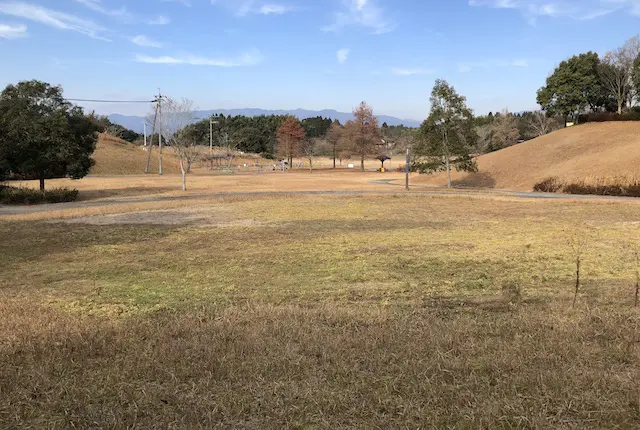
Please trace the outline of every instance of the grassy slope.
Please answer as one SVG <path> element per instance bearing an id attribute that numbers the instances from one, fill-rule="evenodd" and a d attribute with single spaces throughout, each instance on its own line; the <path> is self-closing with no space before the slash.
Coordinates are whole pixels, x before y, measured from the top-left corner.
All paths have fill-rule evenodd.
<path id="1" fill-rule="evenodd" d="M 482 186 L 530 191 L 536 182 L 550 176 L 557 176 L 568 179 L 577 179 L 593 176 L 639 175 L 640 169 L 640 123 L 630 122 L 618 123 L 594 123 L 561 130 L 519 145 L 479 157 L 478 162 L 480 173 L 472 175 L 454 173 L 454 178 L 459 185 Z M 431 176 L 416 178 L 415 183 L 435 185 L 446 185 L 446 177 L 443 173 Z"/>
<path id="2" fill-rule="evenodd" d="M 110 136 L 101 135 L 94 153 L 93 157 L 96 162 L 90 173 L 92 175 L 128 175 L 143 174 L 146 165 L 147 153 L 138 146 L 134 145 Z M 163 155 L 164 173 L 179 173 L 179 168 L 175 156 L 169 151 L 164 151 Z M 156 147 L 152 153 L 151 172 L 156 174 L 158 170 L 158 151 Z"/>
<path id="3" fill-rule="evenodd" d="M 0 363 L 0 427 L 223 428 L 636 428 L 640 423 L 637 380 L 640 376 L 639 311 L 633 307 L 633 254 L 623 244 L 639 235 L 640 206 L 635 203 L 608 203 L 490 200 L 461 198 L 332 196 L 296 198 L 238 197 L 160 212 L 162 218 L 187 224 L 150 224 L 159 213 L 135 213 L 115 224 L 24 222 L 0 222 Z M 589 244 L 583 255 L 584 284 L 576 309 L 571 309 L 573 255 L 567 239 L 586 222 L 590 225 Z M 524 302 L 512 305 L 501 296 L 501 287 L 505 281 L 519 281 L 524 289 Z"/>

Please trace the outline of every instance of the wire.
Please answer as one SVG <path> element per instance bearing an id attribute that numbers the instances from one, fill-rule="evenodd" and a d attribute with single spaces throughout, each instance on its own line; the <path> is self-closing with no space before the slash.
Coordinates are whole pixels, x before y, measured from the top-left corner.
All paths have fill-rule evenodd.
<path id="1" fill-rule="evenodd" d="M 157 101 L 157 100 L 148 101 L 134 100 L 106 100 L 84 99 L 75 99 L 69 98 L 65 100 L 76 102 L 83 102 L 104 103 L 146 103 L 144 104 L 153 103 Z"/>

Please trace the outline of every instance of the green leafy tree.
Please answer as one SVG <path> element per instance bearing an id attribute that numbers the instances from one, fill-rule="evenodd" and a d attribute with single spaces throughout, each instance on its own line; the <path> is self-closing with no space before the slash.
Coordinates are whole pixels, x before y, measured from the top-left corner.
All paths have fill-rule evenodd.
<path id="1" fill-rule="evenodd" d="M 600 60 L 597 53 L 587 52 L 563 61 L 547 79 L 545 86 L 537 91 L 537 101 L 549 115 L 561 115 L 565 117 L 572 115 L 577 115 L 584 111 L 587 107 L 595 111 L 605 108 L 609 104 L 610 99 L 600 80 L 599 72 Z"/>
<path id="2" fill-rule="evenodd" d="M 21 177 L 40 180 L 40 189 L 44 191 L 45 179 L 69 176 L 74 179 L 82 178 L 88 173 L 93 163 L 91 156 L 94 151 L 101 127 L 94 117 L 85 115 L 82 109 L 74 106 L 64 99 L 61 87 L 34 80 L 7 86 L 0 95 L 0 169 Z"/>
<path id="3" fill-rule="evenodd" d="M 445 80 L 437 80 L 430 96 L 431 110 L 430 115 L 423 123 L 420 129 L 421 137 L 420 142 L 416 144 L 414 151 L 416 159 L 411 167 L 421 173 L 429 173 L 439 171 L 447 171 L 448 185 L 451 188 L 451 169 L 454 168 L 459 171 L 476 172 L 478 167 L 470 154 L 471 148 L 476 145 L 478 137 L 474 129 L 474 123 L 472 111 L 467 107 L 465 98 L 457 93 L 454 87 L 449 85 Z"/>

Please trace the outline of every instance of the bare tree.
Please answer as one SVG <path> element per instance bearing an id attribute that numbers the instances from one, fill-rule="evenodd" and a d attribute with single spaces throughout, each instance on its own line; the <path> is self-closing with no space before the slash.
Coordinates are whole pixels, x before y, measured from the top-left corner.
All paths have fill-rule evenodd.
<path id="1" fill-rule="evenodd" d="M 287 159 L 291 169 L 293 162 L 293 157 L 299 153 L 301 143 L 305 138 L 305 132 L 299 121 L 294 116 L 289 116 L 277 131 L 276 153 L 280 156 Z"/>
<path id="2" fill-rule="evenodd" d="M 511 146 L 517 143 L 520 135 L 517 124 L 517 120 L 506 108 L 500 115 L 496 117 L 492 125 L 492 137 L 490 147 L 491 150 L 497 150 Z"/>
<path id="3" fill-rule="evenodd" d="M 165 129 L 162 131 L 167 143 L 175 152 L 179 159 L 182 176 L 182 190 L 187 191 L 186 176 L 192 162 L 196 160 L 200 154 L 195 137 L 185 128 L 196 120 L 193 101 L 186 99 L 178 100 L 167 98 L 163 105 Z"/>
<path id="4" fill-rule="evenodd" d="M 637 95 L 634 90 L 633 79 L 634 63 L 640 54 L 640 36 L 635 36 L 627 41 L 620 47 L 606 54 L 605 55 L 598 70 L 599 75 L 604 88 L 615 98 L 618 105 L 617 113 L 621 115 L 624 105 L 631 106 Z"/>
<path id="5" fill-rule="evenodd" d="M 301 141 L 300 147 L 301 151 L 307 159 L 309 163 L 309 172 L 312 173 L 313 171 L 313 158 L 317 153 L 320 146 L 320 139 L 316 138 L 311 138 L 307 137 Z"/>
<path id="6" fill-rule="evenodd" d="M 336 169 L 336 160 L 338 157 L 338 153 L 340 149 L 344 142 L 344 135 L 345 135 L 343 127 L 338 123 L 334 121 L 328 131 L 326 137 L 327 142 L 331 145 L 331 150 L 333 162 L 333 168 Z"/>
<path id="7" fill-rule="evenodd" d="M 558 129 L 559 125 L 556 120 L 546 115 L 544 112 L 539 111 L 537 112 L 533 112 L 529 117 L 527 121 L 527 127 L 534 137 L 539 137 L 547 134 Z"/>
<path id="8" fill-rule="evenodd" d="M 615 99 L 617 103 L 617 113 L 622 114 L 623 107 L 629 101 L 630 93 L 633 87 L 631 78 L 632 68 L 628 68 L 626 64 L 627 59 L 622 49 L 617 50 L 606 54 L 598 68 L 598 73 L 603 86 Z"/>

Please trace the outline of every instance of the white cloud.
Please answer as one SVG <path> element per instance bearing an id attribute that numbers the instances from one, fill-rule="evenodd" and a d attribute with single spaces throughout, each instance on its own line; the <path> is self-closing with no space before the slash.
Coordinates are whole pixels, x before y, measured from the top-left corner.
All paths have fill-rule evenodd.
<path id="1" fill-rule="evenodd" d="M 424 75 L 436 73 L 434 71 L 429 69 L 415 68 L 393 68 L 391 73 L 397 76 L 403 76 Z"/>
<path id="2" fill-rule="evenodd" d="M 339 63 L 341 64 L 345 63 L 348 59 L 350 53 L 349 49 L 344 48 L 337 51 L 336 56 Z"/>
<path id="3" fill-rule="evenodd" d="M 277 3 L 262 3 L 255 0 L 212 0 L 209 2 L 213 5 L 220 5 L 229 9 L 237 16 L 242 17 L 252 14 L 271 15 L 281 15 L 293 11 L 294 7 L 289 5 Z"/>
<path id="4" fill-rule="evenodd" d="M 10 1 L 8 2 L 0 2 L 0 14 L 4 14 L 29 20 L 57 29 L 74 31 L 90 37 L 102 40 L 110 41 L 99 34 L 106 30 L 92 21 L 69 14 L 45 8 L 41 6 L 18 1 Z"/>
<path id="5" fill-rule="evenodd" d="M 160 48 L 163 46 L 162 43 L 153 40 L 143 35 L 138 35 L 130 39 L 132 43 L 133 43 L 139 46 L 144 47 Z"/>
<path id="6" fill-rule="evenodd" d="M 264 4 L 259 9 L 259 13 L 265 15 L 279 15 L 284 14 L 292 10 L 292 7 L 279 4 Z"/>
<path id="7" fill-rule="evenodd" d="M 374 34 L 382 34 L 391 32 L 396 28 L 395 24 L 386 18 L 386 12 L 371 0 L 342 0 L 342 6 L 340 10 L 335 13 L 333 23 L 322 28 L 323 31 L 330 32 L 336 32 L 350 26 L 360 26 L 368 29 Z"/>
<path id="8" fill-rule="evenodd" d="M 27 26 L 22 24 L 14 25 L 8 24 L 4 24 L 0 23 L 0 39 L 15 39 L 27 36 Z"/>
<path id="9" fill-rule="evenodd" d="M 128 20 L 132 18 L 131 14 L 127 10 L 124 6 L 118 9 L 109 9 L 103 6 L 101 0 L 74 0 L 74 1 L 83 5 L 91 10 L 105 15 Z"/>
<path id="10" fill-rule="evenodd" d="M 190 0 L 161 0 L 165 2 L 170 2 L 177 3 L 181 4 L 186 7 L 191 7 L 192 5 Z M 212 0 L 212 4 L 214 1 L 215 0 Z"/>
<path id="11" fill-rule="evenodd" d="M 170 23 L 171 22 L 170 18 L 167 17 L 162 15 L 159 15 L 146 22 L 150 25 L 166 25 Z"/>
<path id="12" fill-rule="evenodd" d="M 541 17 L 559 18 L 561 17 L 579 20 L 591 20 L 614 12 L 621 9 L 625 9 L 630 13 L 636 15 L 640 15 L 640 0 L 469 0 L 469 6 L 481 6 L 499 9 L 510 9 L 517 10 L 528 19 L 531 24 L 535 24 L 536 20 Z"/>
<path id="13" fill-rule="evenodd" d="M 511 60 L 488 60 L 484 61 L 474 62 L 461 63 L 458 68 L 459 72 L 463 73 L 467 73 L 472 71 L 476 69 L 488 69 L 502 67 L 513 67 L 524 68 L 529 67 L 530 61 L 526 59 L 515 59 Z"/>
<path id="14" fill-rule="evenodd" d="M 179 56 L 160 56 L 156 57 L 141 55 L 136 55 L 136 61 L 141 63 L 156 64 L 183 65 L 204 66 L 230 68 L 231 67 L 240 67 L 253 66 L 262 62 L 263 58 L 259 51 L 252 51 L 244 53 L 237 57 L 223 58 L 213 58 L 193 55 Z"/>

